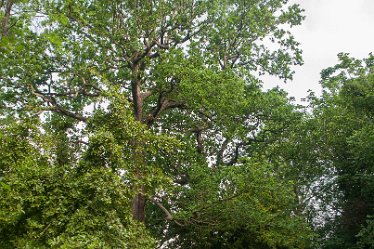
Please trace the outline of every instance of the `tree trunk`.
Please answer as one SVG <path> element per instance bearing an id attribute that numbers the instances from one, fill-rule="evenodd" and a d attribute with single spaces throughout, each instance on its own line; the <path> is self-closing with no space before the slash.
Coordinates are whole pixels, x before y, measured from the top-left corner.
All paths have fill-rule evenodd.
<path id="1" fill-rule="evenodd" d="M 141 80 L 139 74 L 139 64 L 135 64 L 132 69 L 133 77 L 131 85 L 132 89 L 132 92 L 134 116 L 137 121 L 142 122 L 143 102 L 141 91 Z M 145 204 L 144 187 L 141 185 L 137 191 L 138 193 L 134 196 L 132 204 L 132 214 L 134 219 L 144 223 L 145 215 Z M 134 144 L 134 162 L 137 169 L 135 169 L 136 178 L 141 181 L 142 175 L 141 170 L 140 170 L 145 162 L 144 161 L 144 155 L 142 145 L 140 141 L 134 141 L 133 146 Z"/>
<path id="2" fill-rule="evenodd" d="M 144 222 L 145 216 L 145 197 L 143 194 L 139 193 L 134 197 L 132 205 L 132 214 L 134 219 L 141 222 Z"/>
<path id="3" fill-rule="evenodd" d="M 4 37 L 8 35 L 9 28 L 8 25 L 10 17 L 12 7 L 14 3 L 13 0 L 8 0 L 6 3 L 4 12 L 4 16 L 1 23 L 1 33 L 2 37 Z"/>

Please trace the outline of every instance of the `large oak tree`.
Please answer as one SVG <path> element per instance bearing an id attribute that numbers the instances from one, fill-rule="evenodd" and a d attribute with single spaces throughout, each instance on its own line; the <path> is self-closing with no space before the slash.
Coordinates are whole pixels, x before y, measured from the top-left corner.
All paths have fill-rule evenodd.
<path id="1" fill-rule="evenodd" d="M 240 247 L 269 248 L 273 247 L 306 248 L 310 233 L 301 215 L 295 215 L 292 182 L 285 180 L 284 161 L 267 159 L 269 148 L 274 142 L 285 137 L 291 121 L 299 116 L 282 91 L 276 89 L 266 92 L 261 89 L 260 74 L 272 74 L 284 80 L 292 78 L 291 66 L 301 64 L 301 51 L 287 27 L 300 24 L 303 18 L 297 5 L 288 5 L 286 0 L 162 1 L 95 1 L 9 1 L 1 1 L 2 18 L 0 50 L 1 115 L 21 120 L 28 118 L 40 119 L 39 131 L 54 141 L 49 145 L 52 149 L 40 149 L 40 154 L 49 154 L 46 168 L 64 172 L 70 177 L 64 182 L 53 183 L 51 189 L 65 188 L 76 181 L 83 181 L 85 187 L 92 190 L 84 176 L 100 169 L 114 174 L 115 188 L 109 178 L 103 179 L 109 186 L 105 191 L 113 198 L 124 198 L 123 206 L 98 203 L 100 210 L 110 210 L 123 217 L 143 223 L 158 241 L 170 246 L 225 248 L 230 245 Z M 49 222 L 38 215 L 45 207 L 42 200 L 37 207 L 29 209 L 21 204 L 20 212 L 25 212 L 25 220 L 38 220 L 38 225 L 23 227 L 25 235 L 37 230 L 38 236 L 29 236 L 31 245 L 67 245 L 79 231 L 85 231 L 105 246 L 116 246 L 102 234 L 100 224 L 108 221 L 94 220 L 95 225 L 67 232 L 68 220 L 61 221 L 53 233 Z M 12 176 L 28 181 L 37 175 L 15 175 L 4 169 L 4 179 L 9 179 L 5 186 L 12 186 Z M 5 243 L 15 243 L 11 233 L 2 231 Z M 128 232 L 135 227 L 116 217 Z M 6 228 L 15 223 L 23 226 L 16 215 L 14 220 L 7 221 Z M 123 248 L 129 238 L 118 232 Z M 70 217 L 78 212 L 74 205 L 66 215 Z M 26 136 L 24 141 L 33 147 L 35 143 Z M 17 168 L 23 161 L 16 161 L 9 164 Z M 88 203 L 85 211 L 89 212 L 92 202 Z M 127 188 L 120 194 L 116 188 Z M 52 197 L 41 190 L 41 196 Z M 300 233 L 298 237 L 293 236 L 296 231 Z M 76 190 L 68 187 L 67 192 Z M 132 218 L 127 214 L 131 210 Z"/>

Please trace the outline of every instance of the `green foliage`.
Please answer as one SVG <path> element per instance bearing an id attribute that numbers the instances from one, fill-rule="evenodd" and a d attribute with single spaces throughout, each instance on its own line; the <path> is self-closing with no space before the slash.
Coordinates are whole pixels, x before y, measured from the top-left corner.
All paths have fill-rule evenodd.
<path id="1" fill-rule="evenodd" d="M 150 247 L 154 242 L 144 229 L 142 225 L 132 220 L 129 210 L 122 207 L 128 206 L 131 199 L 132 193 L 119 175 L 112 172 L 110 168 L 98 167 L 84 160 L 78 165 L 63 165 L 57 166 L 51 165 L 48 156 L 48 142 L 43 143 L 43 147 L 34 147 L 41 135 L 27 124 L 17 124 L 1 132 L 2 160 L 1 191 L 0 230 L 1 244 L 3 248 L 111 248 L 115 247 L 126 248 L 141 248 Z M 143 240 L 139 241 L 134 239 L 141 236 Z M 46 151 L 45 155 L 39 151 Z"/>
<path id="2" fill-rule="evenodd" d="M 329 187 L 325 189 L 323 196 L 328 197 L 322 202 L 333 208 L 324 210 L 330 218 L 325 224 L 324 232 L 326 237 L 323 242 L 323 248 L 367 248 L 362 245 L 368 245 L 370 226 L 363 227 L 368 215 L 373 215 L 373 181 L 372 132 L 373 128 L 372 123 L 373 119 L 371 106 L 374 82 L 373 73 L 373 56 L 369 55 L 368 59 L 358 60 L 350 57 L 346 54 L 339 54 L 340 63 L 333 67 L 327 69 L 322 72 L 322 84 L 324 88 L 322 98 L 313 100 L 314 112 L 314 121 L 320 129 L 318 145 L 321 149 L 316 146 L 311 148 L 321 154 L 316 157 L 327 168 L 329 173 L 323 173 L 319 176 L 329 179 Z M 363 234 L 367 236 L 368 240 L 362 238 Z"/>
<path id="3" fill-rule="evenodd" d="M 190 244 L 195 248 L 307 248 L 312 234 L 303 220 L 291 215 L 293 208 L 295 197 L 292 192 L 293 186 L 292 182 L 283 182 L 278 164 L 276 169 L 263 158 L 247 159 L 241 166 L 230 168 L 224 168 L 216 172 L 210 173 L 206 170 L 193 167 L 190 174 L 191 180 L 190 188 L 184 190 L 184 195 L 178 198 L 179 208 L 184 210 L 175 217 L 183 225 L 174 227 L 176 235 L 183 232 L 184 236 L 180 236 L 172 243 L 171 248 L 177 244 L 187 249 Z M 298 237 L 293 233 L 298 230 Z"/>
<path id="4" fill-rule="evenodd" d="M 373 221 L 371 216 L 369 216 L 366 221 L 366 224 L 363 225 L 361 230 L 360 231 L 357 235 L 358 239 L 358 248 L 366 248 L 370 249 L 374 247 L 374 232 Z"/>
<path id="5" fill-rule="evenodd" d="M 288 141 L 293 121 L 300 122 L 301 115 L 288 100 L 286 94 L 278 89 L 263 92 L 258 76 L 267 73 L 285 80 L 292 78 L 291 66 L 302 64 L 301 51 L 287 27 L 297 25 L 304 19 L 298 5 L 287 6 L 287 0 L 221 1 L 190 0 L 178 1 L 93 0 L 89 1 L 8 1 L 1 2 L 0 73 L 0 113 L 2 119 L 0 138 L 1 192 L 6 196 L 1 202 L 0 238 L 6 248 L 151 248 L 158 244 L 174 241 L 169 247 L 251 248 L 307 248 L 313 235 L 297 207 L 294 176 L 290 177 L 289 162 L 283 154 L 276 155 L 283 141 Z M 6 3 L 12 3 L 12 14 L 8 23 Z M 350 142 L 355 145 L 360 137 L 358 133 Z M 274 46 L 265 46 L 270 41 Z"/>

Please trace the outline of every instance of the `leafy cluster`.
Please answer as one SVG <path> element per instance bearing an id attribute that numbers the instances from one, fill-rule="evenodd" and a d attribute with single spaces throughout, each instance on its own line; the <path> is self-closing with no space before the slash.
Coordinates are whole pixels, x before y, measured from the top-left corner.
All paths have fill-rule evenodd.
<path id="1" fill-rule="evenodd" d="M 368 58 L 364 63 L 341 54 L 341 64 L 325 70 L 321 76 L 325 91 L 321 98 L 313 98 L 313 112 L 305 112 L 289 100 L 286 93 L 277 88 L 263 91 L 259 75 L 272 74 L 282 80 L 292 79 L 292 66 L 302 64 L 301 51 L 288 28 L 300 24 L 303 18 L 299 5 L 289 5 L 287 0 L 186 0 L 182 1 L 94 0 L 31 1 L 3 0 L 0 5 L 0 195 L 0 248 L 224 248 L 303 249 L 321 246 L 329 248 L 365 248 L 372 245 L 372 154 L 373 58 Z M 319 242 L 315 232 L 322 234 Z"/>

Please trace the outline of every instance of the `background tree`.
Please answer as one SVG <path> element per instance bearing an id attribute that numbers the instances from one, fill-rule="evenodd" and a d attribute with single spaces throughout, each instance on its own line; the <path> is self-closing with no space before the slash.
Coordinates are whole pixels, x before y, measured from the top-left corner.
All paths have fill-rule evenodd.
<path id="1" fill-rule="evenodd" d="M 371 244 L 370 239 L 371 223 L 370 218 L 373 212 L 372 179 L 373 181 L 371 141 L 372 123 L 373 65 L 373 56 L 369 55 L 368 59 L 358 60 L 350 57 L 346 54 L 339 54 L 340 63 L 335 66 L 323 70 L 321 74 L 322 78 L 323 93 L 321 98 L 311 97 L 312 114 L 301 133 L 295 134 L 306 134 L 299 145 L 300 151 L 295 155 L 304 156 L 295 161 L 303 164 L 307 167 L 301 170 L 301 179 L 307 179 L 313 190 L 308 194 L 313 198 L 310 204 L 318 212 L 313 214 L 315 227 L 320 230 L 322 238 L 322 248 L 367 248 L 366 246 Z"/>

